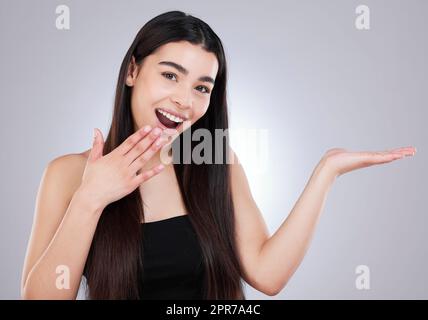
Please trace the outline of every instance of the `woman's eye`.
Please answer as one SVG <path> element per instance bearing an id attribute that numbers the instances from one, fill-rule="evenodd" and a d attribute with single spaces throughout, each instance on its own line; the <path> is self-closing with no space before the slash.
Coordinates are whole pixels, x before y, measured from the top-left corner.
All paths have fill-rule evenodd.
<path id="1" fill-rule="evenodd" d="M 206 94 L 210 93 L 210 90 L 205 86 L 199 86 L 196 88 L 202 88 L 202 91 L 198 89 L 198 91 L 202 92 L 203 93 L 208 93 Z M 203 91 L 204 90 L 206 91 Z"/>
<path id="2" fill-rule="evenodd" d="M 173 73 L 172 73 L 165 72 L 161 74 L 166 78 L 170 80 L 175 80 L 177 79 L 173 79 L 171 78 L 176 78 L 176 75 Z"/>
<path id="3" fill-rule="evenodd" d="M 163 72 L 162 75 L 163 76 L 169 80 L 177 81 L 175 80 L 177 80 L 176 76 L 177 78 L 176 74 L 168 72 Z M 198 85 L 197 90 L 203 93 L 209 94 L 210 92 L 209 88 L 205 86 L 199 86 Z"/>

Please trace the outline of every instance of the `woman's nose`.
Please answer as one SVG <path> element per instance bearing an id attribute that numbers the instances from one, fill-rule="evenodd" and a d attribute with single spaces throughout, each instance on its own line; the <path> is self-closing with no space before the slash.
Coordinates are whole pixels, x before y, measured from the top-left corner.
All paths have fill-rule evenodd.
<path id="1" fill-rule="evenodd" d="M 183 89 L 177 91 L 173 97 L 173 101 L 181 108 L 190 108 L 192 105 L 191 96 L 190 92 L 186 89 L 183 88 Z"/>

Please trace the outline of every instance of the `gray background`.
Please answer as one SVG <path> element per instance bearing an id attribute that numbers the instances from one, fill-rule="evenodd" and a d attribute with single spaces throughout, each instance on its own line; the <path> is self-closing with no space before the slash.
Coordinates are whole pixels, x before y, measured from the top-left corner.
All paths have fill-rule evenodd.
<path id="1" fill-rule="evenodd" d="M 20 277 L 35 206 L 35 199 L 43 170 L 49 161 L 63 154 L 80 152 L 90 147 L 93 127 L 99 127 L 105 135 L 110 122 L 115 86 L 120 64 L 136 33 L 145 22 L 162 12 L 178 9 L 192 14 L 209 23 L 224 42 L 229 66 L 228 90 L 232 128 L 269 129 L 269 153 L 267 170 L 262 174 L 248 161 L 244 163 L 254 196 L 272 234 L 287 216 L 301 193 L 313 169 L 325 151 L 333 147 L 343 147 L 352 150 L 378 150 L 411 145 L 419 150 L 415 157 L 351 172 L 339 178 L 332 187 L 310 248 L 300 267 L 281 293 L 274 297 L 267 296 L 246 285 L 248 299 L 367 299 L 428 298 L 428 282 L 426 186 L 427 179 L 426 126 L 427 111 L 428 1 L 265 1 L 254 3 L 246 1 L 97 1 L 30 1 L 2 0 L 0 6 L 1 71 L 0 76 L 1 134 L 3 145 L 1 154 L 0 299 L 19 299 Z M 61 4 L 69 5 L 71 13 L 71 30 L 57 31 L 55 8 Z M 369 5 L 371 29 L 363 31 L 355 29 L 355 8 L 361 4 Z M 362 264 L 370 268 L 371 290 L 356 290 L 355 267 Z"/>

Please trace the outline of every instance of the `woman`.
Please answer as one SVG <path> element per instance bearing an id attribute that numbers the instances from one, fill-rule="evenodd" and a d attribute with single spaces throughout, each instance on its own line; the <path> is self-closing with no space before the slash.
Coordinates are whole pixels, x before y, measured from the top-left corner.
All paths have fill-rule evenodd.
<path id="1" fill-rule="evenodd" d="M 191 141 L 191 164 L 180 158 L 190 156 L 180 141 L 188 130 L 207 130 L 214 137 L 215 129 L 228 129 L 226 93 L 226 61 L 221 41 L 208 25 L 199 19 L 178 11 L 163 13 L 149 21 L 137 34 L 122 63 L 117 84 L 112 123 L 105 143 L 101 132 L 96 129 L 92 148 L 80 154 L 65 155 L 50 162 L 44 173 L 37 199 L 35 217 L 22 277 L 22 298 L 75 299 L 82 275 L 87 279 L 88 297 L 92 299 L 245 299 L 241 279 L 267 295 L 275 295 L 283 288 L 303 259 L 322 209 L 327 193 L 335 179 L 346 172 L 376 164 L 387 163 L 415 153 L 413 146 L 382 152 L 349 152 L 344 149 L 328 150 L 316 167 L 304 191 L 289 216 L 273 236 L 269 236 L 265 222 L 253 199 L 242 167 L 225 140 L 219 145 L 212 141 L 210 158 L 221 156 L 221 163 L 195 161 L 193 156 L 197 146 Z M 161 161 L 172 145 L 174 162 Z"/>

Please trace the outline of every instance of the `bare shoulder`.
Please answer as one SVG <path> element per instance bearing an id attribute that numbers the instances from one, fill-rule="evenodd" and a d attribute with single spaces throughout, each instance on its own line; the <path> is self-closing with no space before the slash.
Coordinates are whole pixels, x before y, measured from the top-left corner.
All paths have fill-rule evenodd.
<path id="1" fill-rule="evenodd" d="M 89 153 L 89 150 L 81 153 L 60 156 L 50 161 L 45 168 L 40 183 L 36 199 L 35 210 L 32 229 L 26 255 L 22 277 L 22 288 L 24 287 L 26 279 L 30 270 L 43 253 L 52 239 L 66 212 L 73 195 L 81 184 L 81 180 Z"/>
<path id="2" fill-rule="evenodd" d="M 49 162 L 49 165 L 61 166 L 62 165 L 70 165 L 74 167 L 77 166 L 81 165 L 82 163 L 86 163 L 87 159 L 89 155 L 90 149 L 87 150 L 80 153 L 72 153 L 63 155 L 56 158 L 55 158 Z"/>
<path id="3" fill-rule="evenodd" d="M 71 197 L 80 185 L 82 176 L 85 168 L 89 153 L 90 149 L 79 153 L 73 153 L 60 156 L 50 161 L 45 169 L 44 178 L 49 178 L 54 183 L 59 183 L 58 187 L 60 187 L 67 196 Z"/>
<path id="4" fill-rule="evenodd" d="M 49 162 L 48 167 L 51 167 L 55 171 L 62 173 L 67 176 L 71 179 L 80 180 L 81 177 L 85 168 L 89 153 L 89 150 L 78 153 L 72 153 L 60 156 L 54 159 Z"/>
<path id="5" fill-rule="evenodd" d="M 37 197 L 36 210 L 36 214 L 42 217 L 44 216 L 50 219 L 54 216 L 58 215 L 58 218 L 63 215 L 77 189 L 79 188 L 90 150 L 88 150 L 83 152 L 63 155 L 53 159 L 47 165 L 43 173 L 41 180 Z"/>

